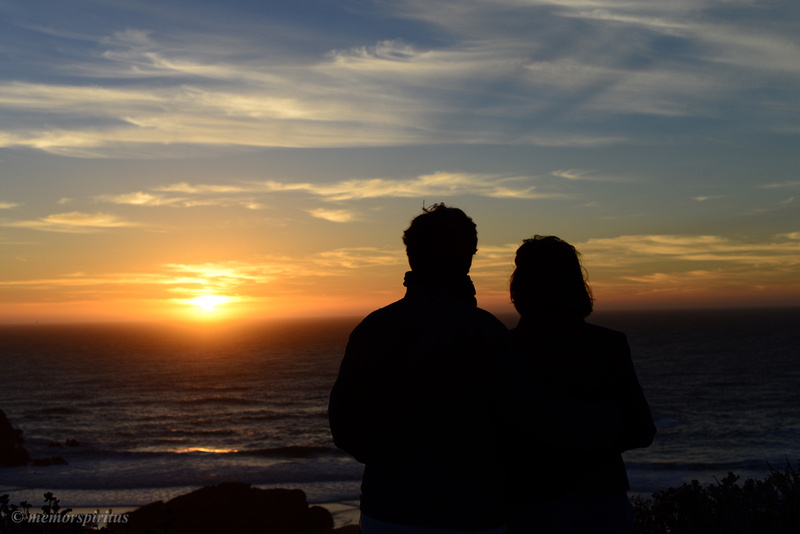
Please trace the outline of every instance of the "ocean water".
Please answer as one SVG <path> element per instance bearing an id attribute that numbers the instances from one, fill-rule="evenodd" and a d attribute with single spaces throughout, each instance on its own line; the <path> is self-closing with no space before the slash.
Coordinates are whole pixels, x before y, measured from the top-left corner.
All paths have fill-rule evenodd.
<path id="1" fill-rule="evenodd" d="M 229 481 L 248 482 L 259 487 L 303 488 L 313 503 L 357 500 L 362 467 L 333 446 L 327 423 L 327 401 L 348 336 L 358 319 L 297 320 L 203 329 L 158 325 L 37 325 L 0 327 L 0 405 L 14 425 L 23 429 L 26 447 L 34 458 L 62 456 L 69 464 L 0 469 L 0 494 L 10 493 L 12 501 L 38 502 L 45 491 L 52 491 L 69 507 L 127 507 L 167 499 L 205 485 Z M 745 477 L 765 478 L 768 464 L 779 468 L 800 458 L 800 308 L 748 310 L 610 312 L 593 314 L 592 322 L 627 332 L 638 374 L 659 429 L 653 447 L 624 454 L 633 492 L 645 495 L 695 479 L 707 482 L 733 471 Z M 79 447 L 64 446 L 66 440 L 77 440 Z"/>

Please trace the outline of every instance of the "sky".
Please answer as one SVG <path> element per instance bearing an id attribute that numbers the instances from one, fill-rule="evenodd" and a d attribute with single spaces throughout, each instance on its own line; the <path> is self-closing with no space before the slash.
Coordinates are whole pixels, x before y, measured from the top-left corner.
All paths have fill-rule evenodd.
<path id="1" fill-rule="evenodd" d="M 394 0 L 192 1 L 0 0 L 0 322 L 252 319 L 295 316 L 360 315 L 402 297 L 407 262 L 400 236 L 422 207 L 441 202 L 464 209 L 478 225 L 479 245 L 471 273 L 480 306 L 497 313 L 512 312 L 507 287 L 517 245 L 535 234 L 560 236 L 581 251 L 598 309 L 800 305 L 800 4 L 795 0 Z"/>

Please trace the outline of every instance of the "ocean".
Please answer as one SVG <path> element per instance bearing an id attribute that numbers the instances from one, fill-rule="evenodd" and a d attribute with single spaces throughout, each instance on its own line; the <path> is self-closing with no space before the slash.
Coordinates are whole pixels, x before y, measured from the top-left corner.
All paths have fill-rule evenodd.
<path id="1" fill-rule="evenodd" d="M 164 325 L 52 325 L 0 326 L 0 408 L 24 434 L 26 448 L 34 458 L 62 456 L 68 465 L 0 468 L 0 494 L 10 493 L 11 502 L 39 502 L 43 493 L 50 490 L 68 507 L 132 507 L 170 498 L 210 484 L 239 480 L 260 487 L 301 488 L 315 504 L 357 500 L 362 467 L 333 446 L 327 423 L 327 401 L 348 336 L 359 318 L 290 320 L 234 326 L 194 328 Z M 624 453 L 633 493 L 643 495 L 696 479 L 707 483 L 732 471 L 746 478 L 765 478 L 769 465 L 779 468 L 800 458 L 800 308 L 672 311 L 597 312 L 590 322 L 627 332 L 637 372 L 659 429 L 652 447 Z"/>

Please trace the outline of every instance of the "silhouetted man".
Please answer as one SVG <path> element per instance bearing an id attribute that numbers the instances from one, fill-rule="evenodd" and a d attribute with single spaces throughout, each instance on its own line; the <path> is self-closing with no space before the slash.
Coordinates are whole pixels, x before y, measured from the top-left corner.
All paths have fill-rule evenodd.
<path id="1" fill-rule="evenodd" d="M 351 334 L 336 384 L 331 392 L 329 412 L 332 435 L 337 446 L 365 465 L 361 494 L 362 532 L 387 532 L 403 524 L 402 532 L 427 532 L 436 528 L 468 532 L 503 532 L 504 514 L 502 451 L 508 430 L 523 427 L 540 440 L 557 432 L 556 442 L 576 442 L 592 434 L 594 443 L 611 441 L 608 421 L 591 415 L 587 424 L 564 423 L 565 417 L 554 406 L 558 403 L 546 392 L 531 394 L 539 385 L 523 382 L 522 361 L 512 349 L 510 336 L 505 326 L 488 312 L 477 308 L 474 288 L 468 274 L 477 245 L 476 224 L 462 211 L 439 204 L 415 218 L 403 236 L 411 269 L 405 276 L 406 295 L 402 299 L 369 315 Z"/>

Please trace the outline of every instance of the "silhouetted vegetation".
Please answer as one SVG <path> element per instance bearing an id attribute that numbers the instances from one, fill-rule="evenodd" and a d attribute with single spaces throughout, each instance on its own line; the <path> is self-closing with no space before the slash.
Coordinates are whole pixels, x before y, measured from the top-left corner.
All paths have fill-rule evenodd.
<path id="1" fill-rule="evenodd" d="M 653 494 L 651 499 L 632 499 L 635 515 L 635 534 L 763 534 L 800 534 L 800 473 L 788 460 L 783 472 L 769 466 L 770 474 L 765 480 L 748 479 L 741 484 L 736 484 L 740 477 L 732 473 L 714 483 L 702 485 L 696 480 L 677 488 L 671 488 Z"/>
<path id="2" fill-rule="evenodd" d="M 32 511 L 34 505 L 22 500 L 19 506 L 9 503 L 9 495 L 0 495 L 0 533 L 5 534 L 29 533 L 36 534 L 63 533 L 74 534 L 92 531 L 96 527 L 94 523 L 83 522 L 70 515 L 73 509 L 69 508 L 62 509 L 57 498 L 50 491 L 44 494 L 44 505 Z"/>

